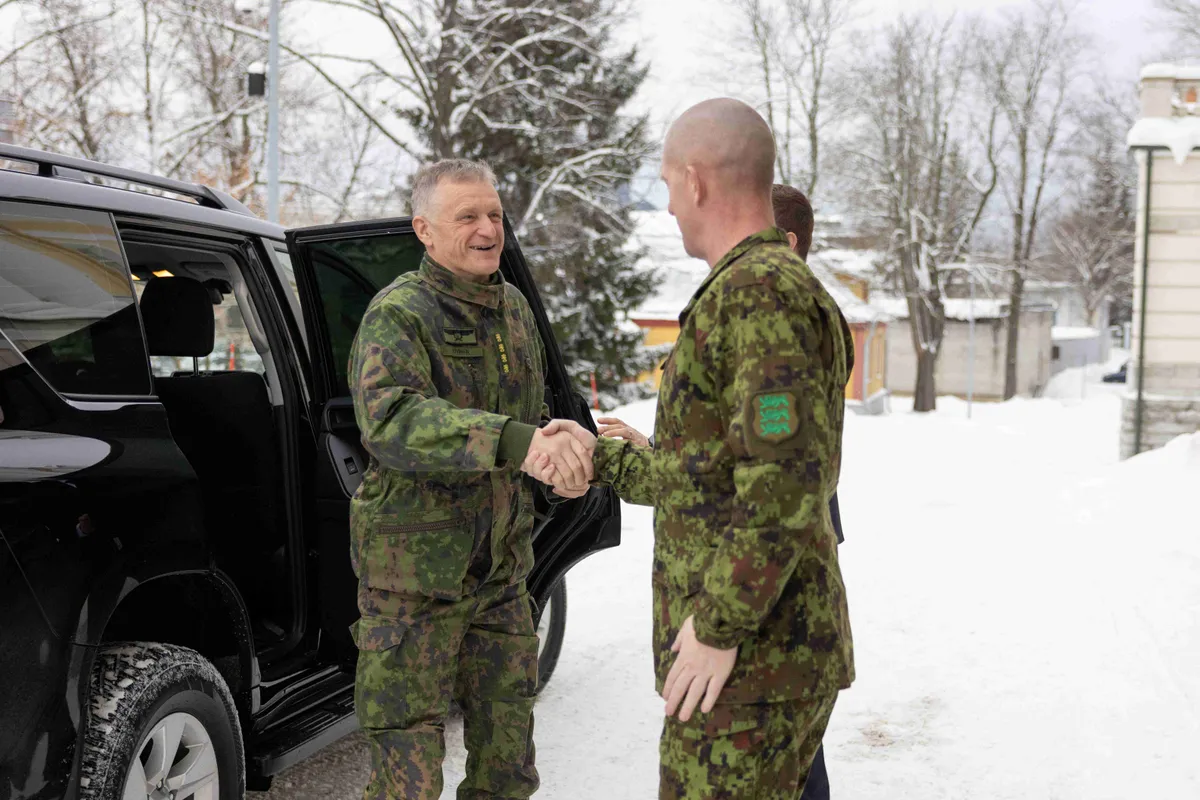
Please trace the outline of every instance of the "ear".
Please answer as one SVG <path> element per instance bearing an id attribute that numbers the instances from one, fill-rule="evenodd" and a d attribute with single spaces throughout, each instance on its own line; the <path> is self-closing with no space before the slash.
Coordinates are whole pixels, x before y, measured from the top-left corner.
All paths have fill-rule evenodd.
<path id="1" fill-rule="evenodd" d="M 428 248 L 432 243 L 432 236 L 430 223 L 428 219 L 422 216 L 415 216 L 412 220 L 413 229 L 418 239 Z"/>
<path id="2" fill-rule="evenodd" d="M 786 231 L 786 235 L 789 247 L 793 252 L 798 252 L 797 250 L 798 238 L 796 234 L 790 231 Z"/>
<path id="3" fill-rule="evenodd" d="M 707 193 L 705 183 L 694 165 L 687 165 L 685 169 L 685 179 L 688 192 L 691 196 L 695 207 L 700 207 L 705 200 Z"/>

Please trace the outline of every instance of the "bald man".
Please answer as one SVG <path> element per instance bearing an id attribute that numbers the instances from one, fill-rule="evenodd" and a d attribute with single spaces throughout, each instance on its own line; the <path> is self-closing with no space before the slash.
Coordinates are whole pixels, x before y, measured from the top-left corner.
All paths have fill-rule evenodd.
<path id="1" fill-rule="evenodd" d="M 768 126 L 752 107 L 722 98 L 693 106 L 670 129 L 664 147 L 662 175 L 688 254 L 706 260 L 712 270 L 682 314 L 680 336 L 664 367 L 655 426 L 655 448 L 638 447 L 628 440 L 600 438 L 593 457 L 596 482 L 614 486 L 626 501 L 656 507 L 653 582 L 656 676 L 666 715 L 660 742 L 660 799 L 796 799 L 800 794 L 840 690 L 849 687 L 854 677 L 851 631 L 829 505 L 839 477 L 845 387 L 853 362 L 850 334 L 837 307 L 775 225 L 771 199 L 775 148 Z M 535 461 L 524 465 L 535 473 L 550 467 Z"/>

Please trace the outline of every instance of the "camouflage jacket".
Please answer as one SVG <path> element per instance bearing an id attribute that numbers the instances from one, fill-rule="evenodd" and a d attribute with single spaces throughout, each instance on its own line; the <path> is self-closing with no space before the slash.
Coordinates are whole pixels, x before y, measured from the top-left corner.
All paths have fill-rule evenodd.
<path id="1" fill-rule="evenodd" d="M 350 353 L 349 380 L 357 422 L 370 459 L 351 505 L 351 560 L 359 582 L 359 607 L 363 617 L 389 616 L 407 594 L 454 601 L 474 591 L 483 581 L 516 583 L 525 578 L 533 564 L 531 538 L 533 511 L 531 484 L 519 469 L 538 421 L 548 416 L 544 403 L 544 352 L 529 305 L 520 292 L 497 273 L 487 285 L 465 281 L 426 257 L 418 270 L 400 276 L 374 298 L 365 313 Z"/>
<path id="2" fill-rule="evenodd" d="M 669 651 L 683 621 L 692 614 L 698 640 L 721 649 L 739 645 L 737 663 L 719 701 L 727 703 L 775 702 L 848 688 L 854 676 L 851 633 L 829 504 L 839 476 L 845 388 L 853 365 L 852 336 L 837 306 L 801 259 L 789 251 L 783 231 L 772 228 L 745 239 L 716 264 L 681 316 L 681 332 L 661 378 L 653 449 L 602 438 L 596 453 L 597 482 L 612 485 L 626 501 L 656 506 L 653 581 L 655 658 L 659 692 L 675 656 Z"/>

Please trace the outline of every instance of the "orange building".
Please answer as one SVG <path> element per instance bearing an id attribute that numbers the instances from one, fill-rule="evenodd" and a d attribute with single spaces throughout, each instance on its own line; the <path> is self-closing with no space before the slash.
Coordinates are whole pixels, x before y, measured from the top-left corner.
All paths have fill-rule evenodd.
<path id="1" fill-rule="evenodd" d="M 824 251 L 810 256 L 809 266 L 840 307 L 851 329 L 855 350 L 855 366 L 846 390 L 847 404 L 868 414 L 887 411 L 889 394 L 886 385 L 887 363 L 887 326 L 892 317 L 884 310 L 869 302 L 867 279 L 836 268 L 847 265 L 850 257 L 865 264 L 873 254 L 850 251 Z M 674 344 L 680 331 L 678 317 L 708 274 L 708 264 L 686 256 L 675 221 L 666 212 L 652 211 L 638 214 L 638 239 L 650 250 L 649 261 L 662 273 L 663 281 L 655 295 L 640 308 L 630 314 L 630 319 L 645 332 L 645 345 L 650 346 Z M 639 376 L 639 380 L 650 381 L 656 390 L 659 386 L 663 358 L 654 372 Z"/>

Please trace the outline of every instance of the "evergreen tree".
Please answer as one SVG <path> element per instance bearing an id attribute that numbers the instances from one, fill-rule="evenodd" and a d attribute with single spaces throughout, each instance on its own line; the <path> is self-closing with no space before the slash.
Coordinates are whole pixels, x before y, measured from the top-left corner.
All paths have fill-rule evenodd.
<path id="1" fill-rule="evenodd" d="M 485 159 L 496 171 L 506 208 L 538 286 L 573 378 L 586 394 L 593 374 L 606 406 L 638 392 L 627 381 L 654 366 L 660 354 L 643 346 L 643 333 L 626 318 L 655 289 L 656 277 L 636 265 L 644 253 L 628 244 L 633 225 L 627 189 L 650 150 L 646 117 L 626 117 L 621 112 L 647 76 L 635 49 L 613 51 L 612 26 L 618 17 L 615 0 L 563 0 L 535 3 L 524 0 L 475 0 L 442 4 L 439 45 L 429 48 L 422 72 L 432 78 L 432 103 L 417 104 L 405 114 L 432 156 Z M 503 57 L 518 47 L 520 57 Z"/>

